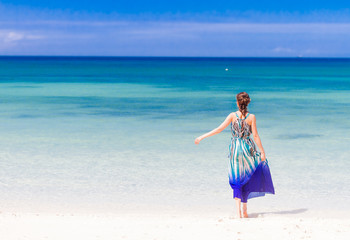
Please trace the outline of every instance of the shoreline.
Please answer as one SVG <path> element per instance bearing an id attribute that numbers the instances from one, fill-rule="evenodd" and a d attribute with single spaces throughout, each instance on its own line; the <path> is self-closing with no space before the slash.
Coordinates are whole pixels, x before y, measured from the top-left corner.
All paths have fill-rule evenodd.
<path id="1" fill-rule="evenodd" d="M 250 218 L 237 219 L 230 214 L 212 215 L 212 213 L 203 212 L 191 213 L 177 212 L 119 213 L 102 213 L 98 214 L 86 213 L 20 213 L 1 212 L 0 217 L 0 237 L 7 240 L 18 239 L 82 239 L 86 240 L 93 239 L 188 239 L 254 239 L 258 238 L 267 239 L 347 239 L 350 233 L 350 218 L 342 219 L 314 217 L 291 217 L 287 215 L 279 215 L 267 214 Z"/>
<path id="2" fill-rule="evenodd" d="M 52 203 L 35 201 L 24 203 L 26 202 L 11 204 L 8 202 L 2 202 L 0 206 L 0 214 L 7 215 L 15 214 L 20 215 L 54 215 L 58 214 L 71 215 L 108 215 L 112 216 L 129 215 L 147 215 L 168 216 L 172 215 L 206 217 L 227 217 L 232 218 L 236 213 L 236 207 L 232 199 L 232 204 L 223 203 L 223 204 L 218 203 L 214 204 L 204 203 L 199 204 L 179 203 L 175 204 L 167 203 L 162 204 L 156 203 L 119 203 L 103 202 L 99 203 L 93 202 L 50 202 Z M 327 208 L 324 206 L 320 208 L 311 208 L 310 205 L 287 205 L 283 206 L 268 202 L 268 199 L 260 199 L 260 201 L 252 201 L 248 206 L 248 215 L 253 218 L 274 217 L 282 217 L 294 219 L 299 218 L 321 218 L 345 220 L 350 219 L 350 209 L 344 208 Z"/>

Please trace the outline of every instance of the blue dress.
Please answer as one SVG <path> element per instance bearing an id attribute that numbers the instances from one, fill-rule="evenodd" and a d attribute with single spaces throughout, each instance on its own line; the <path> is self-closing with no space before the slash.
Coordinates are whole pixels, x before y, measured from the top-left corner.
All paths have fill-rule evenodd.
<path id="1" fill-rule="evenodd" d="M 242 202 L 247 202 L 248 199 L 255 197 L 263 196 L 267 193 L 275 194 L 275 192 L 267 160 L 261 162 L 261 152 L 257 151 L 256 145 L 250 136 L 252 132 L 251 126 L 244 120 L 249 116 L 249 112 L 244 119 L 240 119 L 236 112 L 237 119 L 232 123 L 231 121 L 231 134 L 232 132 L 231 142 L 229 146 L 229 155 L 228 153 L 229 161 L 228 171 L 229 182 L 233 190 L 233 198 L 240 198 Z"/>

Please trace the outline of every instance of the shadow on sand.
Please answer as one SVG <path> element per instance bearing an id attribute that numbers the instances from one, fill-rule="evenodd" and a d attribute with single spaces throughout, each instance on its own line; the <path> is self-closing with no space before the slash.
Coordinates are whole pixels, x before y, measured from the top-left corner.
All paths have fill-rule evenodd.
<path id="1" fill-rule="evenodd" d="M 266 212 L 256 213 L 252 213 L 248 214 L 249 216 L 249 218 L 256 218 L 260 216 L 264 216 L 266 214 L 276 214 L 280 215 L 281 213 L 281 215 L 288 214 L 298 214 L 306 212 L 309 209 L 305 208 L 300 208 L 302 209 L 297 209 L 284 211 Z"/>

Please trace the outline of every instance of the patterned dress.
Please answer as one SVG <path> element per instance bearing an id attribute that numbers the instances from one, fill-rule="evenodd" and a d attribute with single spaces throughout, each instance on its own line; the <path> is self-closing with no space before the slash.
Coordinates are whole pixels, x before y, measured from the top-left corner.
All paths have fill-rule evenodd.
<path id="1" fill-rule="evenodd" d="M 229 152 L 228 156 L 229 160 L 229 173 L 228 171 L 229 182 L 233 190 L 233 198 L 240 198 L 242 202 L 247 202 L 247 199 L 255 197 L 263 196 L 267 193 L 274 194 L 274 189 L 268 164 L 266 158 L 265 162 L 261 160 L 261 153 L 257 149 L 253 140 L 250 136 L 252 132 L 251 126 L 244 120 L 249 116 L 249 112 L 244 119 L 240 119 L 236 112 L 237 119 L 232 123 L 231 121 L 231 134 L 232 132 L 231 142 L 229 146 Z"/>

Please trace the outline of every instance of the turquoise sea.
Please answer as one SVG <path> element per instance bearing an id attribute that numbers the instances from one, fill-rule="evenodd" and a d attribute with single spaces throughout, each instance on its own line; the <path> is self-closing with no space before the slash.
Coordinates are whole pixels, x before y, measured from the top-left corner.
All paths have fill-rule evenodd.
<path id="1" fill-rule="evenodd" d="M 19 209 L 23 211 L 56 211 L 64 209 L 72 209 L 117 212 L 148 208 L 189 209 L 208 209 L 234 212 L 235 206 L 227 176 L 228 150 L 230 139 L 229 127 L 219 134 L 203 140 L 198 146 L 194 144 L 195 138 L 219 126 L 229 113 L 236 110 L 235 95 L 242 91 L 247 91 L 252 100 L 248 110 L 256 115 L 258 131 L 268 159 L 276 194 L 250 200 L 247 205 L 255 212 L 296 213 L 312 213 L 342 211 L 350 213 L 349 131 L 350 127 L 350 59 L 274 58 L 185 58 L 109 57 L 0 57 L 0 211 Z"/>

